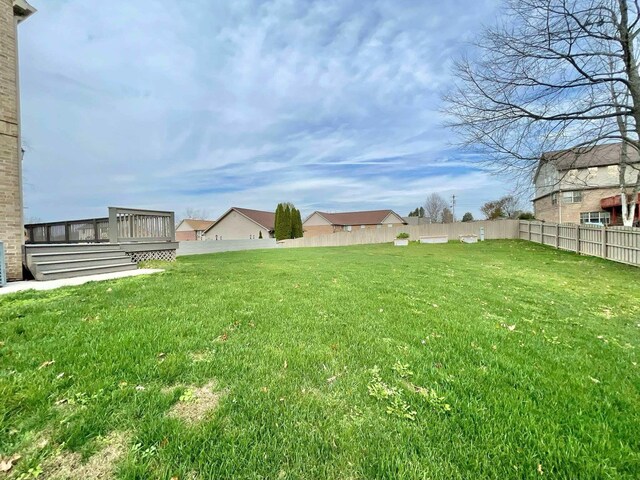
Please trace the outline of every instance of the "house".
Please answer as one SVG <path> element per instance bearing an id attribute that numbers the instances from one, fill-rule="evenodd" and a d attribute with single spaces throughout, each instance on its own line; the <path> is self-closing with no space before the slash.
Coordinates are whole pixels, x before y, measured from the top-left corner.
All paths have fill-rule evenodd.
<path id="1" fill-rule="evenodd" d="M 36 11 L 26 0 L 1 0 L 0 5 L 0 90 L 1 94 L 0 105 L 0 241 L 4 244 L 6 264 L 0 266 L 0 271 L 6 271 L 6 277 L 10 280 L 22 280 L 22 249 L 24 238 L 22 192 L 22 157 L 20 129 L 17 47 L 18 38 L 16 26 Z"/>
<path id="2" fill-rule="evenodd" d="M 619 166 L 621 151 L 621 143 L 614 143 L 545 153 L 542 157 L 534 176 L 535 195 L 533 200 L 535 217 L 539 220 L 557 223 L 588 223 L 619 224 L 621 214 Z M 629 148 L 628 153 L 631 163 L 640 169 L 640 158 L 634 149 Z M 626 168 L 627 182 L 635 177 L 636 172 L 634 168 Z"/>
<path id="3" fill-rule="evenodd" d="M 364 211 L 333 213 L 314 211 L 303 223 L 304 237 L 310 237 L 344 231 L 353 231 L 353 229 L 367 229 L 389 227 L 405 225 L 406 223 L 401 216 L 391 210 L 374 210 L 370 211 Z"/>
<path id="4" fill-rule="evenodd" d="M 275 212 L 262 211 L 235 207 L 232 207 L 226 212 L 210 227 L 204 232 L 204 239 L 209 240 L 229 240 L 270 238 L 274 236 Z"/>
<path id="5" fill-rule="evenodd" d="M 195 241 L 204 239 L 204 232 L 214 225 L 216 221 L 193 219 L 183 219 L 176 229 L 176 241 Z"/>

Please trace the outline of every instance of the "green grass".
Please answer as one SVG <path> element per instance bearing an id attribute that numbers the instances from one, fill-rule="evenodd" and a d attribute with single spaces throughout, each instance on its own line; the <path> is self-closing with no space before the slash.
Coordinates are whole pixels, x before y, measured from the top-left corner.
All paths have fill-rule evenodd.
<path id="1" fill-rule="evenodd" d="M 538 478 L 542 477 L 574 479 L 636 478 L 640 477 L 640 269 L 517 241 L 500 241 L 471 245 L 374 245 L 343 248 L 268 250 L 183 257 L 161 274 L 0 298 L 0 455 L 21 454 L 14 476 L 45 463 L 58 451 L 76 451 L 89 458 L 111 432 L 128 432 L 130 444 L 117 466 L 117 478 L 210 478 L 407 479 Z M 166 391 L 168 385 L 200 386 L 212 380 L 223 394 L 219 404 L 206 420 L 192 425 L 167 415 L 173 404 L 192 395 L 189 386 Z M 43 436 L 50 440 L 43 449 L 34 446 Z M 60 399 L 71 399 L 73 405 L 55 406 Z"/>

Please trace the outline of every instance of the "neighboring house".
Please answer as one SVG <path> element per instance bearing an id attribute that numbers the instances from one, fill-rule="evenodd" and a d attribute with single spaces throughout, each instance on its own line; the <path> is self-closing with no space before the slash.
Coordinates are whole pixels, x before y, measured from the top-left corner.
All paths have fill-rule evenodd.
<path id="1" fill-rule="evenodd" d="M 274 236 L 275 213 L 271 212 L 232 207 L 219 218 L 216 220 L 215 224 L 205 231 L 204 236 L 205 240 L 230 240 L 249 239 L 270 238 Z"/>
<path id="2" fill-rule="evenodd" d="M 23 276 L 22 248 L 24 239 L 22 193 L 22 152 L 21 148 L 17 48 L 18 37 L 17 32 L 17 25 L 36 11 L 26 0 L 0 0 L 0 200 L 0 240 L 4 245 L 6 257 L 6 265 L 1 266 L 6 269 L 8 280 L 20 280 Z"/>
<path id="3" fill-rule="evenodd" d="M 176 241 L 195 241 L 204 239 L 204 232 L 214 225 L 215 221 L 208 220 L 188 219 L 183 219 L 176 229 Z"/>
<path id="4" fill-rule="evenodd" d="M 311 237 L 321 235 L 334 233 L 340 231 L 352 231 L 356 229 L 378 228 L 398 226 L 407 224 L 402 217 L 391 210 L 375 210 L 371 211 L 346 212 L 338 213 L 331 213 L 315 211 L 303 222 L 304 237 Z"/>
<path id="5" fill-rule="evenodd" d="M 621 213 L 619 168 L 621 147 L 619 143 L 583 148 L 544 153 L 534 176 L 535 196 L 533 201 L 535 218 L 544 221 L 558 223 L 588 223 L 621 224 Z M 629 148 L 628 153 L 632 164 L 640 169 L 640 159 L 635 149 Z M 627 168 L 627 182 L 635 177 L 635 169 Z M 636 208 L 636 215 L 640 214 Z"/>

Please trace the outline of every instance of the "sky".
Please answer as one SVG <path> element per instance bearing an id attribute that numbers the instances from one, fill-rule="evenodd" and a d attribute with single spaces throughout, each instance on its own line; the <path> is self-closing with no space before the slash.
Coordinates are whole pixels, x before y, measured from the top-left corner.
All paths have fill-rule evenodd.
<path id="1" fill-rule="evenodd" d="M 451 63 L 462 54 L 484 23 L 493 23 L 498 0 L 421 1 L 415 0 L 230 0 L 135 0 L 29 0 L 39 11 L 19 26 L 22 133 L 25 152 L 23 167 L 26 219 L 48 221 L 106 216 L 108 206 L 173 210 L 179 216 L 188 208 L 203 210 L 214 220 L 231 206 L 271 210 L 282 201 L 291 201 L 306 215 L 316 210 L 340 211 L 390 208 L 403 215 L 423 204 L 428 193 L 457 197 L 456 217 L 469 210 L 478 218 L 481 204 L 509 192 L 509 183 L 482 170 L 473 162 L 474 155 L 457 147 L 455 135 L 445 127 L 441 95 L 452 84 Z"/>

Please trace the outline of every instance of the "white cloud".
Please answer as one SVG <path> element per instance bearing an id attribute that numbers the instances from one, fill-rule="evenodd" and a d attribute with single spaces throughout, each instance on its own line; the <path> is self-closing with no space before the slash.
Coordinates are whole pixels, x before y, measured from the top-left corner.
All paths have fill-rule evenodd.
<path id="1" fill-rule="evenodd" d="M 34 1 L 40 12 L 20 26 L 23 116 L 25 144 L 25 196 L 29 214 L 52 220 L 103 214 L 109 204 L 178 210 L 193 206 L 221 213 L 232 205 L 265 208 L 286 198 L 306 208 L 395 208 L 402 211 L 414 208 L 430 190 L 472 195 L 477 205 L 505 189 L 485 173 L 466 168 L 466 159 L 450 149 L 438 109 L 439 92 L 449 82 L 448 61 L 460 49 L 461 43 L 494 9 L 493 1 L 456 3 L 379 0 L 368 2 L 328 0 L 303 2 L 285 0 L 217 2 L 193 0 L 187 4 L 168 0 L 140 0 L 136 2 L 106 2 L 98 0 Z"/>

